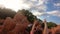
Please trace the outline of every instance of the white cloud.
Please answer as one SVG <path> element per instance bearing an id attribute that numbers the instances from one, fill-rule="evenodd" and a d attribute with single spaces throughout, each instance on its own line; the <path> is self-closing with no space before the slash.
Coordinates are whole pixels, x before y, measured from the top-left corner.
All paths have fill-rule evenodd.
<path id="1" fill-rule="evenodd" d="M 28 4 L 29 4 L 31 8 L 34 7 L 40 9 L 42 9 L 46 7 L 44 4 L 44 0 L 27 0 L 23 3 Z"/>
<path id="2" fill-rule="evenodd" d="M 49 18 L 51 16 L 46 16 Z"/>
<path id="3" fill-rule="evenodd" d="M 4 5 L 0 4 L 0 8 L 4 8 Z"/>
<path id="4" fill-rule="evenodd" d="M 19 5 L 19 0 L 0 0 L 0 4 L 4 5 L 7 9 L 8 8 L 15 10 L 18 10 L 19 8 L 18 9 Z M 17 7 L 16 8 L 16 6 L 17 6 Z"/>
<path id="5" fill-rule="evenodd" d="M 55 16 L 59 16 L 60 18 L 60 11 L 58 10 L 53 10 L 55 11 L 47 12 L 47 13 Z"/>
<path id="6" fill-rule="evenodd" d="M 35 8 L 38 8 L 40 10 L 41 10 L 45 11 L 47 7 L 44 5 L 40 5 Z"/>
<path id="7" fill-rule="evenodd" d="M 36 8 L 36 10 L 41 11 L 45 11 L 46 9 L 46 7 L 44 3 L 48 0 L 0 0 L 0 4 L 4 5 L 6 8 L 10 8 L 17 11 L 19 9 L 30 9 L 34 10 L 32 9 L 33 7 L 35 11 Z"/>
<path id="8" fill-rule="evenodd" d="M 31 11 L 35 16 L 39 16 L 43 15 L 46 10 L 47 7 L 46 6 L 44 3 L 47 1 L 45 0 L 25 0 L 24 4 L 30 5 L 28 6 L 30 7 L 29 10 L 31 10 Z"/>
<path id="9" fill-rule="evenodd" d="M 6 6 L 4 7 L 9 8 L 17 11 L 19 9 L 26 9 L 30 8 L 29 5 L 30 4 L 25 4 L 24 2 L 26 1 L 23 0 L 0 0 L 0 4 Z"/>
<path id="10" fill-rule="evenodd" d="M 54 3 L 54 6 L 60 7 L 60 3 Z"/>
<path id="11" fill-rule="evenodd" d="M 44 14 L 44 12 L 39 12 L 38 10 L 34 10 L 33 9 L 32 14 L 36 16 L 40 16 Z"/>

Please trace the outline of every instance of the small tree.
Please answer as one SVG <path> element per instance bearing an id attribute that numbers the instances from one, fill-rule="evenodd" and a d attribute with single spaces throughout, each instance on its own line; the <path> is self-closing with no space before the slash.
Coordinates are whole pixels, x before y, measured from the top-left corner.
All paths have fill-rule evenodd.
<path id="1" fill-rule="evenodd" d="M 47 26 L 50 30 L 52 27 L 56 27 L 58 25 L 55 23 L 51 22 L 47 22 Z M 44 28 L 44 23 L 40 24 L 42 25 L 42 28 Z"/>
<path id="2" fill-rule="evenodd" d="M 52 22 L 48 22 L 47 24 L 48 28 L 56 27 L 58 25 Z"/>
<path id="3" fill-rule="evenodd" d="M 27 17 L 28 21 L 32 23 L 34 20 L 35 19 L 37 19 L 36 16 L 35 16 L 30 12 L 27 10 L 23 10 L 25 9 L 17 11 L 20 12 Z"/>

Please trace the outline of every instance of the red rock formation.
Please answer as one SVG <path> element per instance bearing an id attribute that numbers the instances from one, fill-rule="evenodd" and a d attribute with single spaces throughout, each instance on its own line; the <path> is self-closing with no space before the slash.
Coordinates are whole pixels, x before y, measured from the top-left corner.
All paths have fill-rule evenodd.
<path id="1" fill-rule="evenodd" d="M 0 25 L 3 25 L 4 21 L 4 19 L 0 19 Z"/>
<path id="2" fill-rule="evenodd" d="M 19 12 L 20 13 L 18 13 L 14 16 L 14 20 L 18 22 L 22 22 L 23 23 L 22 21 L 26 21 L 24 22 L 29 23 L 26 16 L 25 16 Z"/>
<path id="3" fill-rule="evenodd" d="M 27 17 L 20 13 L 17 13 L 12 20 L 12 18 L 8 17 L 5 20 L 4 19 L 0 19 L 0 23 L 4 23 L 2 25 L 0 25 L 0 34 L 28 34 L 28 32 L 25 30 L 29 24 L 29 21 L 27 20 Z M 38 22 L 36 21 L 33 22 L 37 24 L 33 25 L 33 27 L 31 31 L 33 31 L 36 28 L 36 30 L 40 30 L 43 31 L 43 34 L 47 34 L 47 32 L 48 32 L 49 34 L 60 34 L 60 25 L 58 25 L 57 27 L 54 27 L 54 28 L 50 29 L 47 28 L 46 20 L 44 22 L 45 27 L 44 27 L 44 31 L 40 24 L 37 25 Z M 31 34 L 35 32 L 32 32 Z M 48 30 L 48 31 L 47 31 Z"/>
<path id="4" fill-rule="evenodd" d="M 28 26 L 29 22 L 27 19 L 27 17 L 20 13 L 17 13 L 14 18 L 15 22 L 21 24 L 23 24 L 21 25 L 25 28 Z"/>
<path id="5" fill-rule="evenodd" d="M 9 17 L 8 16 L 4 22 L 4 30 L 9 31 L 11 31 L 13 28 L 14 30 L 14 28 L 16 24 L 14 21 L 15 20 L 13 20 Z"/>
<path id="6" fill-rule="evenodd" d="M 53 27 L 51 30 L 52 34 L 60 34 L 60 25 L 56 26 L 58 27 Z"/>
<path id="7" fill-rule="evenodd" d="M 4 26 L 2 25 L 0 25 L 0 34 L 4 34 L 3 33 Z"/>

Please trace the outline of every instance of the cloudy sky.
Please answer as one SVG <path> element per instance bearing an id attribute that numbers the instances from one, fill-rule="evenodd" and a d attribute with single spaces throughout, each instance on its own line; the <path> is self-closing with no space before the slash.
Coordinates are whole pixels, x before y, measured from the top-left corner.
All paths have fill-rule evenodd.
<path id="1" fill-rule="evenodd" d="M 46 18 L 47 21 L 51 21 L 56 23 L 59 24 L 60 24 L 60 0 L 0 0 L 0 7 L 4 7 L 12 9 L 16 11 L 19 9 L 27 9 L 31 11 L 35 16 L 38 16 L 36 17 L 42 20 Z"/>

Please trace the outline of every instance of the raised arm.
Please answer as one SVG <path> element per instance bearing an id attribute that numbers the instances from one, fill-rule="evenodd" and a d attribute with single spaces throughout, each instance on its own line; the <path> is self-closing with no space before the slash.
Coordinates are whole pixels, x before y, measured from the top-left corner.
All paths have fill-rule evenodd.
<path id="1" fill-rule="evenodd" d="M 34 34 L 35 25 L 37 24 L 37 21 L 35 20 L 31 30 L 30 33 L 30 34 Z"/>
<path id="2" fill-rule="evenodd" d="M 46 19 L 44 19 L 44 29 L 43 34 L 48 34 L 48 29 L 46 21 Z"/>

